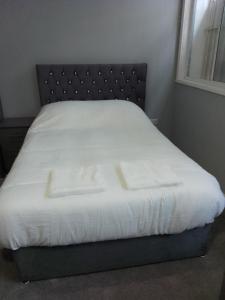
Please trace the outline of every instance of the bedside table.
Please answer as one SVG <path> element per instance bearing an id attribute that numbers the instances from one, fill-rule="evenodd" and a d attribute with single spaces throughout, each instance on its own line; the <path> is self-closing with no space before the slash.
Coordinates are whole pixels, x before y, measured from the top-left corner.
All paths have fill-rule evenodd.
<path id="1" fill-rule="evenodd" d="M 3 176 L 7 174 L 9 171 L 22 145 L 27 132 L 30 126 L 34 119 L 35 118 L 8 118 L 1 121 L 0 122 L 0 139 L 1 161 L 1 172 Z"/>

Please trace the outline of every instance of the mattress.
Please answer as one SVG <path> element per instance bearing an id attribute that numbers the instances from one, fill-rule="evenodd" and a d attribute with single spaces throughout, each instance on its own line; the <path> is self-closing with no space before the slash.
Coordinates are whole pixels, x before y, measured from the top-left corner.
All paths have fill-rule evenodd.
<path id="1" fill-rule="evenodd" d="M 34 246 L 47 246 L 66 245 L 144 236 L 149 235 L 174 234 L 211 223 L 223 211 L 225 202 L 217 180 L 171 143 L 151 122 L 144 112 L 133 103 L 119 100 L 105 101 L 68 101 L 50 104 L 43 107 L 28 132 L 21 150 L 12 168 L 0 190 L 0 246 L 15 250 L 21 247 Z M 55 198 L 49 198 L 46 192 L 49 173 L 52 169 L 69 167 L 73 168 L 89 165 L 101 165 L 107 187 L 100 193 L 77 195 Z M 134 190 L 128 190 L 121 184 L 118 172 L 118 164 L 123 161 L 136 161 L 142 159 L 152 161 L 159 168 L 163 166 L 170 166 L 179 178 L 181 185 Z"/>

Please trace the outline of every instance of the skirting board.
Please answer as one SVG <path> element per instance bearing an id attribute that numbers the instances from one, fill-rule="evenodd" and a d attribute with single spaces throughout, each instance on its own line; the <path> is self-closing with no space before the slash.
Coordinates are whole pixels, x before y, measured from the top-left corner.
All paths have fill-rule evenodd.
<path id="1" fill-rule="evenodd" d="M 22 248 L 12 252 L 16 264 L 19 272 L 20 278 L 23 282 L 75 275 L 81 274 L 122 268 L 141 265 L 166 261 L 181 259 L 205 255 L 206 254 L 208 237 L 211 225 L 207 225 L 203 227 L 185 231 L 184 233 L 170 235 L 148 236 L 144 237 L 109 241 L 82 244 L 69 246 L 47 247 L 32 247 Z"/>

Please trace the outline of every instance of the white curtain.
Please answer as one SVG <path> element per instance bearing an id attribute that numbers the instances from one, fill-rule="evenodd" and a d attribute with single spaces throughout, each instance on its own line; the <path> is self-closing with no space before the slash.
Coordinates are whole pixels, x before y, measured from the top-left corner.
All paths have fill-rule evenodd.
<path id="1" fill-rule="evenodd" d="M 216 58 L 216 61 L 214 73 L 214 80 L 217 81 L 225 82 L 225 7 L 224 7 L 222 24 L 220 30 L 219 38 L 218 47 Z"/>
<path id="2" fill-rule="evenodd" d="M 207 25 L 205 29 L 205 35 L 206 35 L 205 39 L 204 54 L 202 68 L 202 72 L 201 77 L 204 79 L 209 80 L 213 80 L 217 53 L 218 44 L 221 27 L 223 13 L 225 2 L 224 0 L 205 0 L 208 1 L 208 7 L 206 13 L 206 18 L 207 22 L 206 23 Z"/>

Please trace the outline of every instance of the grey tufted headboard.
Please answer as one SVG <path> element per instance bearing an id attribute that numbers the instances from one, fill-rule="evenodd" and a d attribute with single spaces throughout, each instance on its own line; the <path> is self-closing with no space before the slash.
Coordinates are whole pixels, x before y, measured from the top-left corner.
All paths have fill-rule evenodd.
<path id="1" fill-rule="evenodd" d="M 42 105 L 53 102 L 69 100 L 93 100 L 116 99 L 124 99 L 135 103 L 143 109 L 145 104 L 145 92 L 146 82 L 147 64 L 143 63 L 139 64 L 96 64 L 52 65 L 37 65 L 36 67 L 41 103 Z"/>

